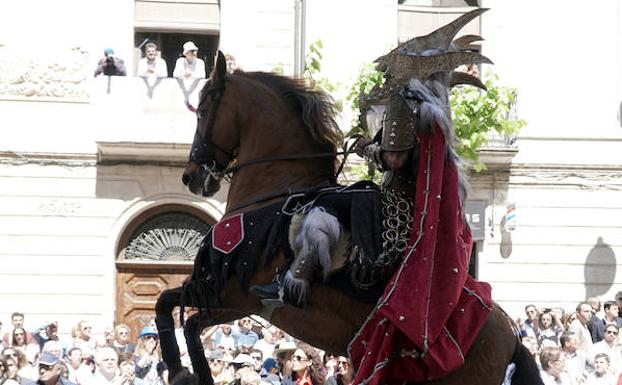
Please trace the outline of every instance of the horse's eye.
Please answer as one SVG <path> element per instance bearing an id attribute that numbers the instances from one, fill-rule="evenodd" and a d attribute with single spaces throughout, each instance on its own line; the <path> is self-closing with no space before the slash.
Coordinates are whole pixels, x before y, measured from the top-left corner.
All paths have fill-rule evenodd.
<path id="1" fill-rule="evenodd" d="M 196 114 L 198 120 L 199 118 L 199 120 L 203 118 L 203 112 L 201 111 L 197 111 Z"/>

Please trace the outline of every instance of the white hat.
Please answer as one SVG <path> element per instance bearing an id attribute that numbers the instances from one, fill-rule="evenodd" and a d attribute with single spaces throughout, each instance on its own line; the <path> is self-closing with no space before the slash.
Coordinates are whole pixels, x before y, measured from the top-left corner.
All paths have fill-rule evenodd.
<path id="1" fill-rule="evenodd" d="M 275 345 L 274 354 L 276 355 L 282 352 L 293 351 L 295 351 L 297 348 L 296 344 L 292 341 L 286 341 Z"/>
<path id="2" fill-rule="evenodd" d="M 183 48 L 183 52 L 184 56 L 188 51 L 198 51 L 198 47 L 191 41 L 187 41 L 189 42 L 184 43 Z"/>
<path id="3" fill-rule="evenodd" d="M 232 362 L 235 364 L 243 364 L 254 365 L 254 361 L 250 355 L 243 353 L 241 353 L 236 356 Z"/>

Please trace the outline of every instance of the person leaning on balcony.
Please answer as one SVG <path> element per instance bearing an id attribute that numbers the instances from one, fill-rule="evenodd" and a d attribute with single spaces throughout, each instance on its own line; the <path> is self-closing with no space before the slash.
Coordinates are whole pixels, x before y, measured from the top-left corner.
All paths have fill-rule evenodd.
<path id="1" fill-rule="evenodd" d="M 158 48 L 157 44 L 153 42 L 150 42 L 145 45 L 145 57 L 140 60 L 138 64 L 137 72 L 137 76 L 142 77 L 168 77 L 168 71 L 166 62 L 160 57 L 158 55 Z"/>
<path id="2" fill-rule="evenodd" d="M 122 59 L 115 56 L 113 49 L 107 47 L 104 51 L 104 57 L 99 60 L 95 71 L 94 76 L 96 77 L 102 73 L 107 76 L 126 76 L 127 72 L 124 62 Z"/>
<path id="3" fill-rule="evenodd" d="M 182 79 L 205 78 L 206 74 L 204 61 L 197 56 L 198 48 L 191 40 L 183 44 L 183 53 L 184 57 L 177 59 L 173 74 L 173 77 Z"/>

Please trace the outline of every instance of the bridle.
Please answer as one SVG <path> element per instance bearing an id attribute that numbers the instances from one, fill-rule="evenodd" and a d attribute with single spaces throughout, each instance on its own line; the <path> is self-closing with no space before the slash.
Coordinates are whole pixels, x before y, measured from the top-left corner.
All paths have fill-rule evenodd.
<path id="1" fill-rule="evenodd" d="M 232 152 L 224 149 L 212 141 L 212 131 L 221 97 L 225 89 L 225 83 L 226 79 L 221 81 L 216 85 L 210 87 L 211 79 L 208 79 L 206 87 L 208 87 L 202 95 L 196 110 L 197 120 L 197 128 L 193 142 L 193 146 L 189 156 L 189 161 L 202 166 L 206 173 L 216 180 L 219 181 L 225 178 L 226 173 L 224 171 L 227 165 L 236 159 L 236 155 Z M 208 120 L 205 133 L 202 137 L 199 133 L 198 126 L 200 120 L 204 118 L 204 115 L 207 111 L 205 104 L 209 99 L 211 102 L 211 114 L 207 115 Z M 214 152 L 215 148 L 226 155 L 227 161 L 225 166 L 217 162 Z"/>
<path id="2" fill-rule="evenodd" d="M 346 161 L 348 155 L 353 152 L 355 142 L 348 147 L 347 142 L 344 144 L 343 151 L 303 154 L 282 155 L 265 157 L 257 159 L 253 159 L 243 162 L 239 162 L 229 167 L 226 166 L 236 160 L 237 156 L 234 150 L 228 150 L 224 149 L 212 141 L 212 133 L 217 111 L 219 106 L 220 100 L 225 90 L 225 83 L 227 79 L 225 78 L 216 85 L 210 86 L 211 79 L 208 79 L 207 88 L 203 94 L 196 109 L 197 121 L 197 127 L 200 120 L 204 118 L 207 111 L 205 104 L 209 99 L 211 107 L 208 116 L 208 120 L 204 136 L 200 135 L 198 129 L 196 130 L 192 148 L 189 157 L 189 161 L 201 166 L 207 174 L 217 181 L 225 180 L 230 181 L 233 175 L 242 168 L 252 165 L 277 161 L 299 160 L 306 159 L 328 158 L 340 155 L 344 155 L 343 159 L 334 177 L 335 181 L 342 170 Z M 225 165 L 220 164 L 215 158 L 214 148 L 226 155 L 227 159 Z"/>

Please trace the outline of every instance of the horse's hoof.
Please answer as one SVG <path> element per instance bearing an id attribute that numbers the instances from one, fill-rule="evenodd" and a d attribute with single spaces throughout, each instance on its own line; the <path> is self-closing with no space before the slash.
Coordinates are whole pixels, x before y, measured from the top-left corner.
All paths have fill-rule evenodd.
<path id="1" fill-rule="evenodd" d="M 175 375 L 175 377 L 170 381 L 169 385 L 198 385 L 198 377 L 196 374 L 192 374 L 185 370 Z"/>

